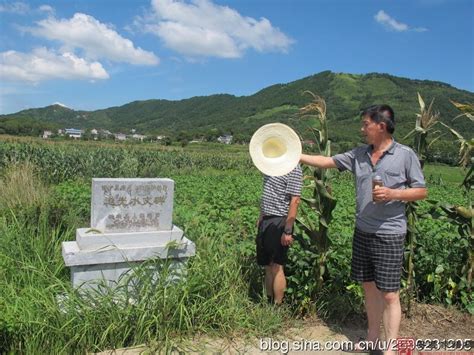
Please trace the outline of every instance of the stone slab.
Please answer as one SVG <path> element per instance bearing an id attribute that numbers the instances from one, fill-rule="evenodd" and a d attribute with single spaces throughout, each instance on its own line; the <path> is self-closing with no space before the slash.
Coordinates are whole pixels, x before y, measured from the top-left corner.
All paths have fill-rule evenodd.
<path id="1" fill-rule="evenodd" d="M 174 192 L 174 180 L 165 178 L 92 178 L 91 216 L 91 227 L 102 232 L 137 232 L 157 230 L 171 230 Z"/>
<path id="2" fill-rule="evenodd" d="M 168 231 L 131 232 L 125 233 L 98 233 L 94 230 L 90 228 L 80 228 L 76 230 L 76 242 L 81 250 L 94 250 L 101 249 L 108 246 L 114 246 L 118 248 L 143 247 L 159 247 L 164 245 L 173 240 L 180 241 L 184 233 L 179 227 L 173 225 L 172 229 Z"/>
<path id="3" fill-rule="evenodd" d="M 62 242 L 62 255 L 66 266 L 90 265 L 97 264 L 110 264 L 114 263 L 142 261 L 152 258 L 187 258 L 195 255 L 195 244 L 183 236 L 180 240 L 170 242 L 172 245 L 166 245 L 169 243 L 163 243 L 162 245 L 141 247 L 118 248 L 115 246 L 109 246 L 96 250 L 82 250 L 76 241 Z"/>
<path id="4" fill-rule="evenodd" d="M 113 288 L 122 284 L 126 281 L 133 284 L 139 282 L 138 278 L 134 278 L 133 269 L 139 266 L 141 262 L 123 262 L 121 263 L 83 265 L 73 266 L 70 268 L 71 272 L 71 280 L 73 287 L 83 289 L 93 289 L 98 290 L 103 286 Z M 178 280 L 186 274 L 186 263 L 189 258 L 181 258 L 179 259 L 172 259 L 168 261 L 167 279 L 170 281 Z M 151 279 L 147 278 L 147 282 L 159 279 L 161 269 L 158 264 L 152 266 L 147 266 L 149 272 L 151 272 Z"/>

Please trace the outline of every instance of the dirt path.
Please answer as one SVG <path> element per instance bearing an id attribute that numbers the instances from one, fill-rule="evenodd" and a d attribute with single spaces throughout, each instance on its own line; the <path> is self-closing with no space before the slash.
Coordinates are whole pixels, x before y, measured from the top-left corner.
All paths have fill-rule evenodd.
<path id="1" fill-rule="evenodd" d="M 277 337 L 272 338 L 236 339 L 219 339 L 202 336 L 191 339 L 180 345 L 176 352 L 203 354 L 279 354 L 283 353 L 294 354 L 349 354 L 339 350 L 327 351 L 327 346 L 331 346 L 337 349 L 343 342 L 352 341 L 356 342 L 365 335 L 365 322 L 361 317 L 347 321 L 343 324 L 333 323 L 327 323 L 319 319 L 315 318 L 303 321 L 297 327 L 289 328 Z M 411 318 L 403 317 L 400 336 L 417 339 L 437 340 L 450 339 L 474 339 L 474 316 L 437 306 L 418 304 L 413 308 L 413 314 Z M 150 349 L 144 346 L 103 352 L 100 355 L 110 354 L 131 355 L 153 353 Z M 459 352 L 455 354 L 474 354 L 474 342 L 471 342 L 473 348 L 469 351 Z"/>

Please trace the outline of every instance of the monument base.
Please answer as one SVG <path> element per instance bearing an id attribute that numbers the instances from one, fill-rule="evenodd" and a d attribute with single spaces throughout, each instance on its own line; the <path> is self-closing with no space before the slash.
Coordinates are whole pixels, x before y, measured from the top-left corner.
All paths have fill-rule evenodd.
<path id="1" fill-rule="evenodd" d="M 88 228 L 80 228 L 76 230 L 76 240 L 81 250 L 97 250 L 105 247 L 112 246 L 120 248 L 147 247 L 162 246 L 162 245 L 174 240 L 178 242 L 183 236 L 184 232 L 178 227 L 173 225 L 171 230 L 149 231 L 145 232 L 109 233 L 111 232 L 102 233 L 96 229 Z"/>
<path id="2" fill-rule="evenodd" d="M 146 260 L 156 258 L 163 259 L 169 266 L 169 275 L 173 278 L 183 274 L 187 259 L 195 255 L 195 244 L 183 236 L 179 239 L 170 240 L 165 238 L 151 246 L 131 247 L 119 247 L 116 245 L 110 245 L 95 249 L 82 249 L 76 241 L 66 242 L 62 243 L 62 253 L 66 266 L 70 267 L 71 271 L 71 280 L 74 287 L 98 289 L 102 286 L 114 287 L 130 276 L 133 269 Z M 160 265 L 156 265 L 155 269 L 150 265 L 154 278 L 159 277 L 160 269 Z"/>

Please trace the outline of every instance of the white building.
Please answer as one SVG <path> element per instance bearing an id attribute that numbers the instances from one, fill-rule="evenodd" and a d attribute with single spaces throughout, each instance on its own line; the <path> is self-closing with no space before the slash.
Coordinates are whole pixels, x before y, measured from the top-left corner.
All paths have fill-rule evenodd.
<path id="1" fill-rule="evenodd" d="M 145 135 L 135 134 L 134 135 L 133 133 L 132 138 L 138 140 L 143 141 L 146 137 Z"/>
<path id="2" fill-rule="evenodd" d="M 116 140 L 123 141 L 127 140 L 127 136 L 125 134 L 121 133 L 118 133 L 114 134 Z"/>
<path id="3" fill-rule="evenodd" d="M 223 135 L 225 136 L 221 136 L 217 138 L 217 141 L 224 144 L 231 144 L 232 142 L 233 136 L 231 135 Z"/>
<path id="4" fill-rule="evenodd" d="M 65 129 L 65 131 L 66 135 L 70 137 L 70 138 L 79 139 L 81 138 L 83 131 L 79 129 L 69 128 L 71 129 Z"/>
<path id="5" fill-rule="evenodd" d="M 50 138 L 53 133 L 51 131 L 45 130 L 43 133 L 43 134 L 42 138 L 45 139 L 46 139 Z"/>

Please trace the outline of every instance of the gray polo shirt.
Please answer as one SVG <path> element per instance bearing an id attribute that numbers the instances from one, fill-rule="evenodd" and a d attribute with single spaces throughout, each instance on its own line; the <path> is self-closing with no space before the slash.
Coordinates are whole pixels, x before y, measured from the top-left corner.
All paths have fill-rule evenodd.
<path id="1" fill-rule="evenodd" d="M 405 203 L 401 201 L 391 201 L 374 203 L 372 199 L 372 176 L 377 175 L 382 177 L 384 186 L 395 189 L 416 188 L 426 188 L 425 182 L 418 158 L 412 149 L 408 147 L 393 141 L 391 145 L 383 154 L 374 167 L 371 161 L 372 145 L 366 145 L 357 147 L 345 153 L 336 155 L 332 157 L 336 165 L 340 171 L 350 170 L 354 175 L 356 188 L 356 226 L 359 230 L 369 233 L 401 234 L 406 233 L 407 225 L 405 211 Z"/>

